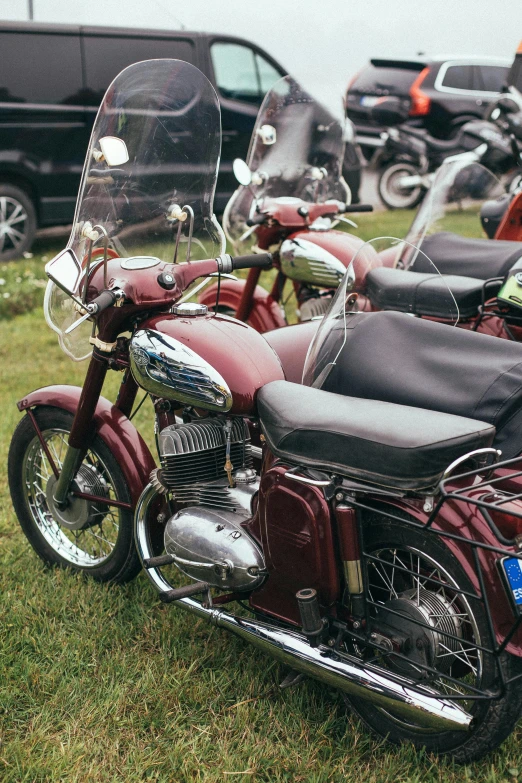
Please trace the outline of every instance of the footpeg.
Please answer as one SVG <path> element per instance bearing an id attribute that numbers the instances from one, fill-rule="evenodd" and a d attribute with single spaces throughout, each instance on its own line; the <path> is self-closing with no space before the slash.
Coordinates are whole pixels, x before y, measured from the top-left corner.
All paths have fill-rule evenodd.
<path id="1" fill-rule="evenodd" d="M 163 566 L 171 564 L 175 562 L 175 557 L 170 554 L 165 554 L 163 555 L 144 559 L 143 564 L 144 568 L 149 569 Z"/>
<path id="2" fill-rule="evenodd" d="M 205 582 L 197 582 L 192 584 L 160 593 L 159 594 L 160 600 L 164 603 L 169 603 L 201 593 L 207 593 L 211 586 Z"/>

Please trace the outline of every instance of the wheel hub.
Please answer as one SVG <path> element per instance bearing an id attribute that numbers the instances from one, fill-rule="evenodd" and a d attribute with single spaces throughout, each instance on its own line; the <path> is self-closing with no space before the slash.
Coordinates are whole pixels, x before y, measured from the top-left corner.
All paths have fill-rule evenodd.
<path id="1" fill-rule="evenodd" d="M 57 505 L 54 499 L 54 492 L 57 480 L 53 474 L 49 479 L 46 486 L 46 497 L 48 508 L 56 522 L 68 530 L 81 530 L 89 528 L 94 524 L 98 524 L 103 518 L 100 514 L 103 510 L 103 505 L 81 498 L 75 497 L 71 492 L 68 497 L 68 502 L 66 506 L 61 508 Z M 72 485 L 73 491 L 104 497 L 108 497 L 108 492 L 106 484 L 93 467 L 82 463 Z"/>
<path id="2" fill-rule="evenodd" d="M 407 660 L 390 655 L 390 663 L 397 672 L 419 680 L 425 675 L 421 667 L 429 666 L 446 673 L 455 659 L 463 635 L 461 618 L 455 604 L 443 595 L 437 594 L 423 588 L 411 588 L 388 600 L 378 612 L 378 626 L 381 631 L 385 626 L 387 634 L 400 640 L 400 652 L 407 656 Z M 451 639 L 448 634 L 457 638 Z"/>

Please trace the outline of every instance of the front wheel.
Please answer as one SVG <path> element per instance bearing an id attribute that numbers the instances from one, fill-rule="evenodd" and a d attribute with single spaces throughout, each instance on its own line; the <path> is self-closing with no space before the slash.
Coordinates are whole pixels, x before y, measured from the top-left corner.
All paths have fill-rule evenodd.
<path id="1" fill-rule="evenodd" d="M 478 759 L 494 749 L 513 731 L 521 712 L 522 683 L 520 679 L 502 687 L 502 675 L 507 680 L 522 672 L 521 660 L 505 653 L 497 659 L 486 651 L 491 645 L 487 619 L 482 602 L 469 596 L 476 593 L 461 566 L 437 536 L 386 520 L 378 514 L 371 513 L 364 521 L 366 552 L 371 556 L 367 569 L 372 629 L 404 640 L 404 657 L 386 655 L 381 663 L 391 671 L 435 688 L 444 697 L 459 697 L 457 703 L 474 717 L 468 731 L 441 732 L 417 725 L 392 712 L 358 699 L 351 699 L 350 703 L 361 718 L 374 732 L 394 743 L 409 742 L 433 752 L 450 755 L 457 763 L 467 763 Z M 498 693 L 497 698 L 488 698 L 488 694 Z"/>
<path id="2" fill-rule="evenodd" d="M 126 582 L 135 577 L 141 568 L 133 537 L 133 515 L 132 510 L 71 496 L 67 507 L 61 510 L 54 505 L 52 489 L 56 480 L 49 460 L 29 417 L 25 415 L 15 430 L 10 447 L 8 461 L 9 485 L 14 508 L 23 531 L 34 550 L 45 563 L 84 572 L 101 582 Z M 119 465 L 109 449 L 99 436 L 94 436 L 74 482 L 77 491 L 130 504 L 130 492 Z M 35 415 L 44 440 L 56 466 L 61 469 L 73 418 L 69 412 L 53 407 L 42 407 L 35 410 Z"/>
<path id="3" fill-rule="evenodd" d="M 413 208 L 419 204 L 423 195 L 423 189 L 421 185 L 413 186 L 405 186 L 401 184 L 403 178 L 420 175 L 418 169 L 412 164 L 405 162 L 399 162 L 387 166 L 381 173 L 378 184 L 378 189 L 379 195 L 384 205 L 391 209 L 400 209 Z"/>

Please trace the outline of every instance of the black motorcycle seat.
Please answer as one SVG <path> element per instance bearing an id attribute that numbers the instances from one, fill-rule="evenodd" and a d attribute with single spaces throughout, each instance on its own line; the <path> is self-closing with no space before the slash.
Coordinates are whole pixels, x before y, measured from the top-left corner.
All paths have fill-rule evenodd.
<path id="1" fill-rule="evenodd" d="M 258 393 L 258 409 L 262 428 L 270 449 L 277 456 L 294 464 L 308 466 L 389 488 L 428 492 L 435 488 L 449 464 L 470 451 L 491 445 L 496 430 L 491 425 L 462 417 L 374 400 L 342 396 L 322 390 L 284 381 L 274 381 L 264 386 Z"/>
<path id="2" fill-rule="evenodd" d="M 351 314 L 347 316 L 347 338 L 335 365 L 323 385 L 325 390 L 348 396 L 379 400 L 452 414 L 488 423 L 496 428 L 494 445 L 502 450 L 505 458 L 513 457 L 522 452 L 522 344 L 390 311 Z"/>
<path id="3" fill-rule="evenodd" d="M 410 270 L 415 272 L 432 273 L 433 269 L 432 261 L 441 274 L 455 274 L 484 280 L 496 277 L 504 277 L 519 258 L 522 258 L 522 242 L 463 237 L 449 232 L 439 232 L 434 234 L 426 236 L 421 244 L 421 248 L 428 258 L 421 253 L 417 254 L 416 260 Z"/>
<path id="4" fill-rule="evenodd" d="M 462 276 L 421 273 L 383 267 L 371 270 L 366 277 L 366 293 L 372 304 L 382 310 L 391 310 L 423 316 L 435 317 L 453 320 L 457 318 L 468 319 L 478 315 L 479 308 L 482 303 L 484 281 Z M 487 286 L 487 297 L 495 296 L 501 286 L 500 282 Z"/>

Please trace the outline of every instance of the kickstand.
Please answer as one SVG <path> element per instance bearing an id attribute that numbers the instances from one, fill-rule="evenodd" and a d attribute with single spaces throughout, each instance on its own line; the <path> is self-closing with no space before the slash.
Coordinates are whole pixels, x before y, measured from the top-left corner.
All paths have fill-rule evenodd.
<path id="1" fill-rule="evenodd" d="M 281 682 L 279 686 L 280 689 L 283 690 L 297 685 L 307 677 L 304 673 L 291 669 Z"/>

